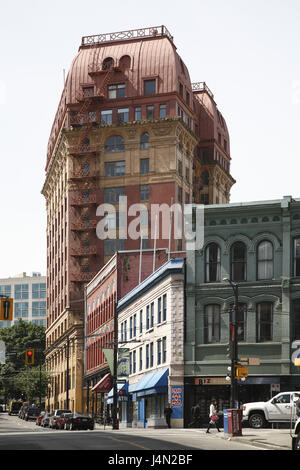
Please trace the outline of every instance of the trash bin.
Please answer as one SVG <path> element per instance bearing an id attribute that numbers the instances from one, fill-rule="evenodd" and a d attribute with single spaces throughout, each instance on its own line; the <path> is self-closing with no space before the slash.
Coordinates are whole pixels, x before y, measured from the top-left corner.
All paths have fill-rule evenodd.
<path id="1" fill-rule="evenodd" d="M 242 410 L 238 409 L 226 409 L 228 410 L 224 410 L 224 434 L 226 434 L 229 436 L 241 436 L 242 434 Z"/>

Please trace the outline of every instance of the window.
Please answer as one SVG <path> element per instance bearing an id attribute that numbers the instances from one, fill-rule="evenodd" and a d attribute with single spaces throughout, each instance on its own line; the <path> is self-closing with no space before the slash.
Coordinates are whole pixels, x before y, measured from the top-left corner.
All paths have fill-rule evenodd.
<path id="1" fill-rule="evenodd" d="M 101 124 L 112 124 L 112 110 L 103 110 L 105 111 L 101 111 Z"/>
<path id="2" fill-rule="evenodd" d="M 271 242 L 265 240 L 260 243 L 257 248 L 257 280 L 273 279 L 273 246 Z"/>
<path id="3" fill-rule="evenodd" d="M 129 355 L 129 371 L 131 375 L 132 373 L 132 352 L 130 352 Z"/>
<path id="4" fill-rule="evenodd" d="M 167 358 L 166 340 L 168 338 L 164 337 L 162 340 L 162 344 L 163 348 L 162 353 L 162 362 L 165 363 Z"/>
<path id="5" fill-rule="evenodd" d="M 186 101 L 187 105 L 190 105 L 190 96 L 189 92 L 186 91 Z"/>
<path id="6" fill-rule="evenodd" d="M 182 98 L 183 96 L 183 86 L 180 82 L 179 84 L 179 93 Z"/>
<path id="7" fill-rule="evenodd" d="M 114 66 L 114 60 L 110 57 L 106 58 L 103 62 L 103 64 L 102 69 L 105 70 L 112 70 Z"/>
<path id="8" fill-rule="evenodd" d="M 149 306 L 147 306 L 146 309 L 146 330 L 149 330 L 150 328 L 150 313 Z"/>
<path id="9" fill-rule="evenodd" d="M 221 278 L 221 271 L 220 252 L 220 248 L 216 243 L 212 243 L 207 246 L 206 251 L 206 282 L 220 282 Z"/>
<path id="10" fill-rule="evenodd" d="M 143 367 L 143 349 L 141 346 L 139 349 L 139 370 L 141 371 Z"/>
<path id="11" fill-rule="evenodd" d="M 28 316 L 28 302 L 14 302 L 14 318 L 27 318 Z"/>
<path id="12" fill-rule="evenodd" d="M 83 87 L 82 90 L 83 97 L 86 98 L 93 97 L 94 95 L 94 87 L 92 86 L 90 87 Z"/>
<path id="13" fill-rule="evenodd" d="M 21 285 L 15 285 L 15 293 L 14 298 L 18 300 L 23 299 L 28 299 L 29 288 L 28 284 L 23 284 Z"/>
<path id="14" fill-rule="evenodd" d="M 141 107 L 136 107 L 135 110 L 135 120 L 137 121 L 141 120 Z"/>
<path id="15" fill-rule="evenodd" d="M 167 309 L 167 296 L 165 293 L 163 296 L 163 310 L 162 321 L 166 321 Z"/>
<path id="16" fill-rule="evenodd" d="M 136 337 L 136 321 L 137 317 L 136 319 L 136 314 L 134 314 L 133 319 L 133 337 Z"/>
<path id="17" fill-rule="evenodd" d="M 40 284 L 33 284 L 32 287 L 32 298 L 35 299 L 46 298 L 46 283 L 42 283 Z"/>
<path id="18" fill-rule="evenodd" d="M 128 122 L 129 120 L 129 108 L 120 108 L 122 109 L 118 109 L 118 115 L 117 113 L 118 119 L 118 123 L 124 122 Z"/>
<path id="19" fill-rule="evenodd" d="M 162 341 L 161 339 L 157 341 L 157 365 L 160 365 L 162 360 Z"/>
<path id="20" fill-rule="evenodd" d="M 125 84 L 123 83 L 124 84 L 119 84 L 109 85 L 108 88 L 108 97 L 109 99 L 124 98 L 125 96 Z"/>
<path id="21" fill-rule="evenodd" d="M 140 148 L 144 150 L 144 149 L 148 149 L 150 145 L 149 142 L 149 135 L 148 133 L 144 133 L 141 135 L 140 144 Z"/>
<path id="22" fill-rule="evenodd" d="M 235 242 L 231 248 L 231 279 L 234 281 L 246 281 L 246 247 L 243 242 Z"/>
<path id="23" fill-rule="evenodd" d="M 149 200 L 149 185 L 141 185 L 140 188 L 140 200 L 143 201 Z"/>
<path id="24" fill-rule="evenodd" d="M 116 203 L 119 201 L 119 197 L 121 196 L 125 196 L 125 187 L 117 187 L 115 188 L 106 188 L 104 192 L 105 200 L 106 203 Z"/>
<path id="25" fill-rule="evenodd" d="M 140 162 L 140 173 L 143 174 L 148 174 L 149 172 L 149 158 L 145 159 L 141 159 Z"/>
<path id="26" fill-rule="evenodd" d="M 105 144 L 105 151 L 108 152 L 112 152 L 121 151 L 125 149 L 124 140 L 121 136 L 113 136 L 109 138 L 108 138 Z"/>
<path id="27" fill-rule="evenodd" d="M 139 331 L 141 335 L 143 331 L 143 310 L 140 310 L 140 319 L 139 326 L 140 324 Z"/>
<path id="28" fill-rule="evenodd" d="M 272 335 L 273 313 L 273 304 L 270 302 L 263 302 L 257 305 L 257 341 L 260 342 L 272 341 Z"/>
<path id="29" fill-rule="evenodd" d="M 149 120 L 154 119 L 154 106 L 150 105 L 152 106 L 147 106 L 146 110 L 147 114 L 147 119 Z"/>
<path id="30" fill-rule="evenodd" d="M 154 343 L 152 343 L 154 342 L 150 343 L 150 367 L 153 367 L 154 363 Z"/>
<path id="31" fill-rule="evenodd" d="M 136 350 L 134 350 L 133 353 L 133 373 L 136 373 Z"/>
<path id="32" fill-rule="evenodd" d="M 292 336 L 293 340 L 300 340 L 300 299 L 297 299 L 293 301 L 292 315 Z"/>
<path id="33" fill-rule="evenodd" d="M 8 297 L 11 297 L 11 286 L 9 285 L 1 285 L 0 288 L 0 294 Z"/>
<path id="34" fill-rule="evenodd" d="M 204 324 L 204 340 L 205 344 L 214 343 L 220 342 L 220 306 L 212 304 L 205 307 Z"/>
<path id="35" fill-rule="evenodd" d="M 124 325 L 124 341 L 127 342 L 127 320 L 125 320 Z"/>
<path id="36" fill-rule="evenodd" d="M 158 301 L 157 309 L 158 313 L 157 314 L 157 323 L 160 324 L 162 320 L 162 316 L 161 313 L 162 315 L 161 304 L 161 297 L 159 297 L 157 303 Z"/>
<path id="37" fill-rule="evenodd" d="M 109 162 L 105 163 L 105 175 L 106 177 L 121 176 L 125 175 L 125 168 L 126 164 L 125 161 L 121 161 L 117 162 Z"/>
<path id="38" fill-rule="evenodd" d="M 147 344 L 146 347 L 146 369 L 150 368 L 149 367 L 149 344 Z"/>
<path id="39" fill-rule="evenodd" d="M 129 335 L 129 339 L 132 339 L 133 331 L 133 317 L 130 317 L 130 322 Z"/>
<path id="40" fill-rule="evenodd" d="M 121 342 L 125 341 L 124 340 L 124 324 L 122 321 L 121 326 Z"/>
<path id="41" fill-rule="evenodd" d="M 156 80 L 154 79 L 150 79 L 152 80 L 144 80 L 144 94 L 147 95 L 155 94 L 156 92 Z"/>
<path id="42" fill-rule="evenodd" d="M 300 238 L 296 238 L 295 240 L 294 238 L 294 276 L 300 276 Z"/>
<path id="43" fill-rule="evenodd" d="M 152 301 L 150 308 L 150 327 L 153 328 L 154 326 L 154 304 Z"/>
<path id="44" fill-rule="evenodd" d="M 167 115 L 167 105 L 160 105 L 160 118 L 165 118 Z"/>
<path id="45" fill-rule="evenodd" d="M 32 316 L 35 317 L 46 316 L 46 301 L 42 301 L 38 302 L 32 302 Z"/>

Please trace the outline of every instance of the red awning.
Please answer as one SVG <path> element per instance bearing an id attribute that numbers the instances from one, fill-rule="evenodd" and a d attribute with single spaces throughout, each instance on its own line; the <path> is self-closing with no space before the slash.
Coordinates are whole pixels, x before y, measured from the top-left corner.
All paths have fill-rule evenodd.
<path id="1" fill-rule="evenodd" d="M 111 389 L 111 377 L 110 372 L 100 379 L 100 381 L 92 388 L 92 392 L 108 393 Z"/>

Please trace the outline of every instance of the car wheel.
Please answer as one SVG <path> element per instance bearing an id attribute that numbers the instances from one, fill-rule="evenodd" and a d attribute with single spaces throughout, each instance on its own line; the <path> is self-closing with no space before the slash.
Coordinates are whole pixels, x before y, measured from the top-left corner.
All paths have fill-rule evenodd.
<path id="1" fill-rule="evenodd" d="M 251 428 L 258 429 L 262 428 L 265 424 L 265 419 L 263 415 L 259 413 L 255 413 L 251 415 L 249 419 L 249 424 Z"/>
<path id="2" fill-rule="evenodd" d="M 296 436 L 294 448 L 293 450 L 298 450 L 299 452 L 300 448 L 300 433 L 298 433 L 297 438 Z"/>

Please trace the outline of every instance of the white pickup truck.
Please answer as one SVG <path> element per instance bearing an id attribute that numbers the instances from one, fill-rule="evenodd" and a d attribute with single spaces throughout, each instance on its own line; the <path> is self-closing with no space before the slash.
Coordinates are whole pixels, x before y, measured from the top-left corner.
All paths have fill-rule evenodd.
<path id="1" fill-rule="evenodd" d="M 243 404 L 242 411 L 243 409 L 243 421 L 248 421 L 250 427 L 258 429 L 263 427 L 268 423 L 290 423 L 292 418 L 295 414 L 293 413 L 295 398 L 300 396 L 300 391 L 295 391 L 291 392 L 283 392 L 278 394 L 271 399 L 265 402 L 255 402 Z"/>

